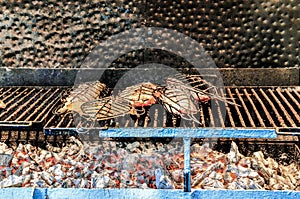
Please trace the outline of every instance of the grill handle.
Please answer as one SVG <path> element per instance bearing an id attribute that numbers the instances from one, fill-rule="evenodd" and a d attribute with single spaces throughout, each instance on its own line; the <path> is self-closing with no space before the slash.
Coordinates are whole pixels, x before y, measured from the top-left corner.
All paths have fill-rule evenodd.
<path id="1" fill-rule="evenodd" d="M 37 131 L 36 130 L 42 131 L 43 129 L 43 125 L 41 121 L 0 121 L 0 130 L 26 130 L 28 131 L 33 130 Z"/>

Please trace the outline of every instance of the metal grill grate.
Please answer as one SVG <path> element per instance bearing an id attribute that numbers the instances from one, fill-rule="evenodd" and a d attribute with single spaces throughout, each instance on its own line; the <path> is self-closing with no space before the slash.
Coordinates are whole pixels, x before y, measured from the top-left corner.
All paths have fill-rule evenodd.
<path id="1" fill-rule="evenodd" d="M 253 127 L 272 128 L 281 127 L 296 128 L 300 126 L 300 118 L 299 114 L 300 106 L 300 87 L 225 87 L 227 97 L 232 98 L 234 102 L 241 106 L 229 105 L 226 108 L 226 118 L 223 122 L 223 116 L 220 110 L 220 105 L 218 101 L 210 102 L 216 104 L 218 114 L 213 116 L 212 109 L 209 103 L 200 106 L 199 114 L 202 127 L 207 127 L 217 125 L 216 121 L 220 121 L 220 127 Z M 7 105 L 6 109 L 0 110 L 0 119 L 1 123 L 14 123 L 19 126 L 23 122 L 42 122 L 44 127 L 67 128 L 74 127 L 74 122 L 71 115 L 65 115 L 59 116 L 52 113 L 61 104 L 60 97 L 63 92 L 68 88 L 64 87 L 2 87 L 0 90 L 0 97 Z M 136 127 L 140 126 L 147 127 L 160 127 L 176 125 L 172 121 L 172 117 L 166 114 L 160 105 L 156 105 L 150 109 L 151 117 L 146 116 L 140 120 L 130 117 L 129 115 L 116 119 L 121 127 Z M 182 121 L 181 126 L 186 127 L 199 127 L 199 124 Z"/>

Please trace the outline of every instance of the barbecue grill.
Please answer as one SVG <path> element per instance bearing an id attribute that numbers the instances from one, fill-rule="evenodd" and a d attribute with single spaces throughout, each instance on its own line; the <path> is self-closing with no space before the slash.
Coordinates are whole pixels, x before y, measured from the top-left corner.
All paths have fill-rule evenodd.
<path id="1" fill-rule="evenodd" d="M 1 61 L 0 76 L 0 98 L 6 105 L 5 109 L 0 110 L 0 141 L 8 143 L 31 143 L 42 146 L 45 142 L 62 146 L 69 136 L 78 134 L 74 118 L 69 115 L 59 115 L 54 112 L 63 105 L 62 96 L 68 94 L 76 82 L 78 75 L 103 82 L 112 88 L 124 73 L 133 70 L 140 72 L 154 70 L 150 68 L 134 68 L 140 64 L 149 63 L 160 63 L 170 66 L 182 73 L 197 74 L 197 70 L 186 60 L 172 53 L 155 49 L 145 49 L 133 50 L 116 58 L 108 68 L 89 67 L 83 60 L 93 48 L 112 35 L 139 27 L 161 27 L 174 29 L 194 39 L 203 46 L 216 64 L 224 84 L 223 94 L 238 105 L 227 104 L 225 113 L 220 110 L 221 105 L 217 100 L 201 105 L 199 111 L 199 123 L 191 122 L 177 126 L 161 107 L 155 106 L 149 110 L 153 113 L 151 118 L 133 119 L 126 115 L 117 119 L 118 126 L 108 126 L 101 123 L 99 127 L 88 130 L 101 138 L 151 138 L 178 137 L 184 140 L 185 161 L 184 174 L 184 190 L 157 190 L 115 189 L 93 190 L 67 189 L 19 189 L 11 188 L 0 191 L 4 194 L 16 193 L 31 198 L 47 197 L 51 198 L 64 197 L 76 193 L 78 198 L 86 194 L 101 198 L 127 196 L 131 198 L 144 197 L 170 198 L 225 197 L 299 197 L 299 191 L 257 191 L 191 190 L 190 179 L 190 150 L 191 138 L 200 138 L 219 139 L 217 146 L 222 151 L 232 139 L 250 150 L 253 146 L 271 148 L 291 146 L 288 150 L 298 158 L 299 154 L 300 119 L 299 54 L 298 36 L 296 28 L 299 23 L 297 12 L 297 4 L 293 1 L 248 2 L 236 1 L 205 2 L 195 1 L 182 2 L 156 1 L 93 2 L 89 3 L 68 3 L 52 2 L 47 5 L 43 2 L 37 1 L 35 5 L 24 2 L 21 6 L 14 3 L 2 2 L 3 10 L 0 14 L 1 22 L 1 30 L 0 42 L 4 47 L 0 52 Z M 162 35 L 163 39 L 176 43 L 181 40 Z M 107 57 L 114 56 L 109 53 L 115 50 L 107 47 Z M 213 102 L 217 111 L 215 115 L 211 106 Z M 15 8 L 22 10 L 24 14 L 19 14 Z M 208 73 L 209 79 L 210 69 L 205 69 Z M 99 72 L 104 75 L 98 77 Z"/>

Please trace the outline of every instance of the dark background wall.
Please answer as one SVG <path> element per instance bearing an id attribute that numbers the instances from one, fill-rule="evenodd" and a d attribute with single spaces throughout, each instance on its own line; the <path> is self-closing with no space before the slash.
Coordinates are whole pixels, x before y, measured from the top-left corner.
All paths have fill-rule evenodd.
<path id="1" fill-rule="evenodd" d="M 129 29 L 146 26 L 159 27 L 174 29 L 189 36 L 199 42 L 210 55 L 219 68 L 264 68 L 287 67 L 299 67 L 299 56 L 300 52 L 299 42 L 300 38 L 299 31 L 300 27 L 299 4 L 296 0 L 240 0 L 204 1 L 196 0 L 192 1 L 178 0 L 170 1 L 166 0 L 100 1 L 54 1 L 36 0 L 32 1 L 17 0 L 13 1 L 0 1 L 0 67 L 25 67 L 48 68 L 78 68 L 84 59 L 93 48 L 110 36 Z M 190 65 L 174 55 L 159 50 L 146 49 L 128 53 L 113 62 L 113 67 L 132 67 L 144 62 L 160 62 L 166 64 L 176 63 L 178 67 Z"/>

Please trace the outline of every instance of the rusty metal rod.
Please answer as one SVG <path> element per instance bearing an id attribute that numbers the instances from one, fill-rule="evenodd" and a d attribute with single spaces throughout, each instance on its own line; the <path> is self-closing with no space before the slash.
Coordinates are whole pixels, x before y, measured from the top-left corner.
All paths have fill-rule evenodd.
<path id="1" fill-rule="evenodd" d="M 2 92 L 3 90 L 3 88 L 0 88 L 0 94 L 1 92 L 0 98 L 3 96 L 4 96 L 5 92 Z"/>
<path id="2" fill-rule="evenodd" d="M 235 127 L 235 123 L 233 118 L 232 113 L 230 109 L 228 104 L 226 104 L 226 112 L 229 118 L 230 123 L 232 127 Z M 222 89 L 221 88 L 221 92 L 222 96 L 226 96 L 225 95 Z"/>
<path id="3" fill-rule="evenodd" d="M 199 112 L 200 117 L 200 121 L 202 125 L 202 127 L 205 127 L 206 126 L 204 116 L 203 107 L 204 106 L 200 105 L 198 110 Z"/>
<path id="4" fill-rule="evenodd" d="M 9 121 L 11 119 L 15 116 L 22 110 L 24 110 L 23 114 L 25 111 L 26 115 L 29 111 L 30 110 L 26 109 L 26 106 L 30 104 L 34 100 L 42 93 L 43 89 L 42 89 L 40 90 L 36 93 L 28 100 L 20 106 L 7 118 L 6 117 L 5 121 Z M 30 96 L 30 92 L 26 95 L 22 99 L 23 102 L 23 99 L 25 99 L 25 97 Z M 18 104 L 20 103 L 15 103 Z"/>
<path id="5" fill-rule="evenodd" d="M 220 103 L 217 99 L 216 101 L 218 114 L 219 119 L 220 123 L 223 128 L 225 127 L 225 123 L 223 117 L 223 115 L 221 109 Z M 222 101 L 221 103 L 223 103 Z"/>
<path id="6" fill-rule="evenodd" d="M 16 121 L 20 121 L 22 117 L 23 117 L 27 114 L 30 113 L 31 110 L 34 109 L 34 113 L 35 112 L 40 109 L 40 107 L 36 107 L 38 103 L 42 101 L 43 99 L 43 103 L 47 102 L 49 99 L 50 98 L 46 98 L 46 100 L 44 99 L 47 94 L 52 90 L 50 89 L 48 89 L 45 93 L 38 98 L 36 99 L 35 100 L 26 110 L 27 111 L 25 111 L 16 119 L 14 120 Z M 24 121 L 26 121 L 25 119 Z M 53 96 L 53 93 L 52 94 Z"/>
<path id="7" fill-rule="evenodd" d="M 52 99 L 53 96 L 56 95 L 59 90 L 58 88 L 57 90 L 52 93 L 51 96 L 48 97 L 39 107 L 40 108 L 35 109 L 34 112 L 30 113 L 32 114 L 28 116 L 25 120 L 25 121 L 29 121 L 34 115 L 35 114 L 39 112 L 38 116 L 35 117 L 34 121 L 38 121 L 41 116 L 45 116 L 46 115 L 46 117 L 49 113 L 49 109 L 50 111 L 51 107 L 53 108 L 55 107 L 51 105 L 57 104 L 54 102 L 57 102 L 58 97 L 55 98 L 57 99 Z M 48 114 L 44 114 L 46 113 L 44 112 L 48 111 Z M 46 107 L 43 107 L 44 106 Z"/>
<path id="8" fill-rule="evenodd" d="M 211 107 L 208 107 L 208 110 L 210 122 L 209 127 L 215 127 L 214 116 L 213 118 Z"/>
<path id="9" fill-rule="evenodd" d="M 250 123 L 251 127 L 256 127 L 256 126 L 250 113 L 249 110 L 246 105 L 243 98 L 241 97 L 240 93 L 237 88 L 235 88 L 235 92 L 239 99 L 242 104 L 242 106 L 244 109 L 246 113 L 248 119 Z"/>
<path id="10" fill-rule="evenodd" d="M 269 112 L 265 106 L 265 105 L 254 89 L 251 89 L 251 90 L 253 94 L 256 98 L 257 100 L 260 104 L 264 112 L 265 113 L 268 120 L 272 126 L 273 127 L 277 127 L 277 126 L 271 116 Z"/>
<path id="11" fill-rule="evenodd" d="M 45 127 L 49 127 L 50 126 L 49 123 L 50 125 L 52 121 L 56 121 L 55 120 L 56 115 L 52 115 L 50 119 L 49 120 L 45 120 L 47 121 L 45 125 Z M 43 121 L 43 120 L 42 119 L 42 121 Z"/>
<path id="12" fill-rule="evenodd" d="M 236 105 L 234 105 L 236 111 L 238 115 L 240 123 L 241 123 L 242 127 L 246 127 L 246 125 L 243 118 L 238 106 Z M 231 92 L 230 88 L 227 88 L 227 92 L 229 96 L 233 101 L 233 103 L 237 104 L 234 97 L 233 96 L 232 92 Z"/>
<path id="13" fill-rule="evenodd" d="M 300 101 L 296 100 L 289 90 L 288 89 L 284 89 L 286 93 L 289 97 L 296 105 L 299 110 L 300 108 Z"/>
<path id="14" fill-rule="evenodd" d="M 155 109 L 154 112 L 153 127 L 158 127 L 158 118 L 159 114 L 158 109 Z"/>
<path id="15" fill-rule="evenodd" d="M 17 97 L 19 96 L 15 96 L 14 98 L 11 96 L 15 95 L 16 95 L 16 94 L 21 88 L 20 87 L 18 88 L 10 94 L 3 98 L 2 101 L 4 101 L 8 99 L 10 99 L 7 103 L 6 101 L 6 105 L 10 105 L 8 104 L 12 103 L 13 100 Z M 4 93 L 8 93 L 11 89 L 12 90 L 11 88 Z M 20 94 L 19 95 L 20 97 Z"/>
<path id="16" fill-rule="evenodd" d="M 274 112 L 279 123 L 281 127 L 287 127 L 287 126 L 284 121 L 280 114 L 278 112 L 276 108 L 273 103 L 264 91 L 264 90 L 260 88 L 259 90 L 261 94 L 262 94 L 269 104 Z"/>
<path id="17" fill-rule="evenodd" d="M 292 126 L 292 127 L 296 127 L 296 125 L 292 118 L 291 117 L 288 113 L 287 111 L 280 101 L 276 96 L 273 91 L 274 90 L 268 89 L 269 92 L 273 98 L 279 106 L 283 113 L 285 117 Z"/>
<path id="18" fill-rule="evenodd" d="M 294 87 L 293 89 L 294 94 L 295 93 L 298 98 L 298 100 L 300 100 L 300 96 L 299 91 L 297 91 Z"/>
<path id="19" fill-rule="evenodd" d="M 14 108 L 18 106 L 18 105 L 23 103 L 22 102 L 27 96 L 31 96 L 29 95 L 34 92 L 35 89 L 33 89 L 29 92 L 26 94 L 25 94 L 28 89 L 27 88 L 24 90 L 12 99 L 7 103 L 6 103 L 7 105 L 11 103 L 17 99 L 19 100 L 17 101 L 13 104 L 11 106 L 10 105 L 8 109 L 6 109 L 6 111 L 1 114 L 0 117 L 1 118 Z M 14 115 L 12 114 L 11 113 L 9 117 L 11 117 Z M 18 97 L 19 97 L 22 96 L 21 99 L 18 99 Z M 7 119 L 3 120 L 6 121 L 7 121 Z"/>
<path id="20" fill-rule="evenodd" d="M 299 124 L 300 122 L 300 117 L 299 112 L 297 112 L 294 108 L 285 97 L 281 92 L 283 91 L 280 89 L 276 89 L 276 90 L 278 94 L 288 107 L 293 114 L 293 115 L 296 119 Z"/>
<path id="21" fill-rule="evenodd" d="M 244 93 L 251 105 L 257 117 L 259 122 L 262 127 L 266 127 L 264 122 L 263 121 L 263 120 L 253 101 L 249 95 L 249 94 L 246 89 L 243 89 Z"/>

